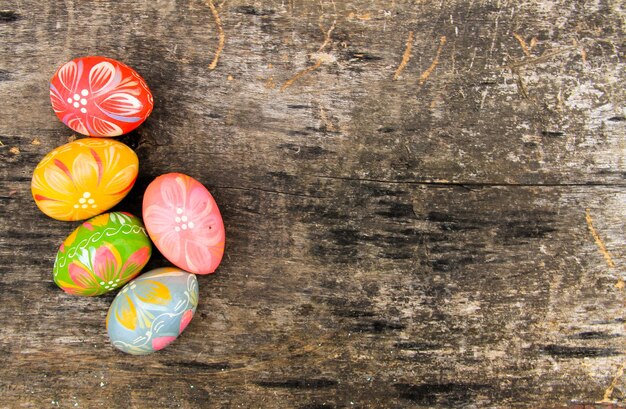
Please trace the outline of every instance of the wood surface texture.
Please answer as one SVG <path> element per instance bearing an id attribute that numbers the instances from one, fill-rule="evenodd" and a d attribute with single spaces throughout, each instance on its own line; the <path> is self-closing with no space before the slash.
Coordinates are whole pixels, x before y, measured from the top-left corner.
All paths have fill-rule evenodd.
<path id="1" fill-rule="evenodd" d="M 0 408 L 405 408 L 448 407 L 471 408 L 617 408 L 626 402 L 625 288 L 626 144 L 626 8 L 621 0 L 576 1 L 228 0 L 116 0 L 82 1 L 0 0 Z M 138 358 L 116 351 L 107 340 L 104 319 L 114 295 L 91 298 L 69 296 L 54 285 L 51 272 L 58 245 L 79 223 L 58 222 L 39 212 L 30 194 L 31 171 L 47 152 L 75 137 L 53 114 L 48 95 L 49 79 L 61 63 L 84 55 L 105 55 L 127 63 L 144 77 L 155 95 L 155 112 L 138 130 L 120 139 L 138 152 L 141 176 L 132 192 L 116 209 L 140 214 L 143 191 L 154 177 L 174 170 L 192 175 L 208 187 L 221 207 L 227 233 L 226 257 L 215 275 L 199 277 L 200 301 L 197 314 L 182 337 L 164 351 Z M 147 268 L 167 265 L 157 253 Z"/>

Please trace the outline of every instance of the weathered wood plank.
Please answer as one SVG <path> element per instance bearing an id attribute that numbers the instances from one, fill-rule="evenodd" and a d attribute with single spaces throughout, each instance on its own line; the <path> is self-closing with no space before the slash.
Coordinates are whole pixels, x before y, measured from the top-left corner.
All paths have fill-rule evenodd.
<path id="1" fill-rule="evenodd" d="M 7 0 L 0 7 L 0 143 L 0 309 L 0 354 L 7 363 L 0 367 L 0 407 L 434 407 L 555 407 L 624 399 L 624 272 L 626 196 L 623 11 L 618 2 L 501 2 L 265 1 L 226 0 L 218 9 L 226 41 L 215 70 L 208 69 L 219 41 L 213 15 L 204 1 L 33 2 Z M 139 130 L 121 139 L 138 152 L 142 174 L 134 190 L 117 208 L 139 214 L 142 192 L 154 176 L 170 171 L 186 172 L 207 184 L 221 206 L 227 230 L 226 258 L 216 275 L 200 278 L 201 303 L 196 317 L 178 342 L 151 357 L 129 357 L 109 347 L 103 321 L 113 295 L 89 299 L 67 296 L 52 284 L 51 270 L 57 246 L 76 225 L 46 219 L 29 196 L 31 170 L 47 151 L 67 141 L 71 134 L 54 116 L 48 101 L 48 79 L 60 63 L 86 53 L 115 57 L 138 69 L 155 93 L 155 112 Z M 408 61 L 393 81 L 406 49 L 409 32 L 413 33 Z M 147 268 L 163 266 L 165 260 L 157 254 Z"/>

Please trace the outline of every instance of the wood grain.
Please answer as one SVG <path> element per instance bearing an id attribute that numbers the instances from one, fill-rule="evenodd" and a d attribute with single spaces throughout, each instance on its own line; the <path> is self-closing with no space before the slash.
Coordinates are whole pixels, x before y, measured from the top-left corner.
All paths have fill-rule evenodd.
<path id="1" fill-rule="evenodd" d="M 379 1 L 230 0 L 212 3 L 220 22 L 205 1 L 63 1 L 5 0 L 0 7 L 0 218 L 0 293 L 0 408 L 127 408 L 266 407 L 270 408 L 433 407 L 622 407 L 624 400 L 624 269 L 626 198 L 624 10 L 619 1 L 586 2 L 552 1 Z M 54 285 L 50 274 L 57 246 L 77 224 L 54 221 L 39 212 L 29 194 L 32 170 L 45 153 L 73 136 L 52 114 L 47 83 L 57 66 L 72 58 L 92 53 L 122 60 L 143 75 L 155 95 L 155 110 L 144 126 L 120 139 L 136 150 L 140 159 L 140 180 L 118 208 L 138 214 L 144 189 L 154 177 L 173 170 L 190 174 L 208 186 L 220 205 L 227 229 L 226 257 L 217 274 L 200 278 L 199 312 L 180 339 L 165 350 L 147 357 L 130 357 L 110 347 L 103 320 L 114 295 L 88 299 L 66 295 Z M 166 261 L 157 253 L 148 268 L 162 267 Z M 410 59 L 404 55 L 411 37 Z"/>

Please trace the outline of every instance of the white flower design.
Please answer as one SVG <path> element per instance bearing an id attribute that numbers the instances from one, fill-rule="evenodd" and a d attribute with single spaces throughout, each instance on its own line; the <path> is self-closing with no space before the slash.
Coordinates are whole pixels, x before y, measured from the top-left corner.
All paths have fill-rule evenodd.
<path id="1" fill-rule="evenodd" d="M 150 113 L 139 115 L 144 108 L 144 104 L 137 98 L 142 92 L 142 88 L 148 90 L 136 75 L 123 75 L 122 67 L 133 71 L 120 63 L 105 61 L 98 62 L 90 69 L 88 75 L 84 75 L 84 64 L 82 58 L 67 63 L 60 68 L 50 86 L 50 94 L 53 108 L 58 117 L 69 127 L 80 133 L 91 136 L 118 136 L 129 130 L 123 130 L 118 123 L 139 123 Z"/>

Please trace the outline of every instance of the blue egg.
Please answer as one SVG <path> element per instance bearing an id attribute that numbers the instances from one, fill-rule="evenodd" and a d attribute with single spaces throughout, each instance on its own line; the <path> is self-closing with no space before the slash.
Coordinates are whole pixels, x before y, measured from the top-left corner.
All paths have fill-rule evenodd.
<path id="1" fill-rule="evenodd" d="M 145 355 L 164 348 L 175 340 L 187 326 L 193 317 L 198 303 L 198 283 L 195 275 L 176 268 L 167 268 L 156 269 L 142 275 L 130 282 L 119 292 L 109 308 L 106 320 L 106 324 L 109 337 L 114 346 L 124 352 L 136 355 Z"/>

